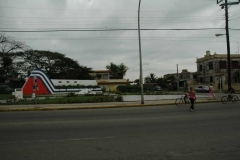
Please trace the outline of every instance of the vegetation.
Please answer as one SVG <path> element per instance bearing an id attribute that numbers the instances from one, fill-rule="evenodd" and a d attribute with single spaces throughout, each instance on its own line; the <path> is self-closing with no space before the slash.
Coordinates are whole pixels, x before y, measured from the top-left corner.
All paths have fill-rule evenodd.
<path id="1" fill-rule="evenodd" d="M 144 78 L 144 85 L 149 85 L 147 84 L 152 85 L 159 86 L 164 90 L 172 91 L 177 89 L 176 82 L 175 84 L 176 78 L 172 75 L 165 78 L 159 77 L 161 78 L 156 77 L 154 73 L 150 73 L 147 77 Z M 137 79 L 133 82 L 137 83 L 138 86 L 139 84 L 139 79 Z M 146 90 L 145 88 L 144 90 Z"/>
<path id="2" fill-rule="evenodd" d="M 116 97 L 112 96 L 94 95 L 93 97 L 92 95 L 78 96 L 74 94 L 69 94 L 65 97 L 49 98 L 42 99 L 38 99 L 36 100 L 37 104 L 60 104 L 77 103 L 88 103 L 105 102 L 110 102 L 123 101 L 123 99 L 120 95 Z M 25 98 L 25 99 L 17 101 L 14 97 L 15 96 L 9 96 L 9 94 L 7 98 L 6 96 L 7 103 L 5 104 L 14 105 L 31 104 L 35 104 L 35 99 L 30 98 L 28 99 Z"/>
<path id="3" fill-rule="evenodd" d="M 123 78 L 125 75 L 128 69 L 129 68 L 122 63 L 119 65 L 117 65 L 111 62 L 110 65 L 107 65 L 106 68 L 107 69 L 111 72 L 113 80 L 114 79 L 123 79 Z"/>
<path id="4" fill-rule="evenodd" d="M 14 88 L 22 87 L 24 83 L 24 78 L 28 77 L 33 69 L 37 68 L 42 70 L 46 72 L 48 76 L 54 79 L 94 79 L 89 74 L 92 69 L 88 67 L 79 65 L 77 61 L 67 57 L 63 54 L 56 52 L 35 50 L 29 49 L 31 48 L 27 46 L 22 42 L 16 41 L 11 37 L 5 36 L 5 34 L 0 34 L 0 84 L 7 84 L 9 87 L 10 85 Z"/>

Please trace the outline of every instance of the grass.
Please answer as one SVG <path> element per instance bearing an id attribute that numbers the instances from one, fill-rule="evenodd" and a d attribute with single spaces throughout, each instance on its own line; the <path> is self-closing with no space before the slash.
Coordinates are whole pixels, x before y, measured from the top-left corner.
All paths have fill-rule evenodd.
<path id="1" fill-rule="evenodd" d="M 60 104 L 77 103 L 86 103 L 103 102 L 107 102 L 120 101 L 112 96 L 102 96 L 96 95 L 94 96 L 83 96 L 65 97 L 49 98 L 41 99 L 37 98 L 36 101 L 37 104 Z M 10 98 L 6 101 L 8 102 L 3 104 L 17 104 L 21 105 L 26 104 L 35 104 L 35 99 L 26 99 L 20 100 L 16 102 L 15 102 L 13 98 L 11 100 Z"/>
<path id="2" fill-rule="evenodd" d="M 12 96 L 11 94 L 0 94 L 0 100 L 5 100 Z"/>

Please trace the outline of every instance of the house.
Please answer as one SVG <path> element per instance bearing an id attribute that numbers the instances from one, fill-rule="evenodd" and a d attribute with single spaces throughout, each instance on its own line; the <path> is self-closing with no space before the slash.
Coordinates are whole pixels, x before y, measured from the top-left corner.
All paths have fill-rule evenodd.
<path id="1" fill-rule="evenodd" d="M 197 76 L 196 72 L 188 72 L 188 70 L 187 69 L 183 69 L 181 73 L 176 73 L 168 74 L 164 75 L 164 78 L 167 78 L 171 76 L 174 76 L 176 80 L 176 84 L 178 80 L 179 83 L 179 87 L 184 87 L 186 83 L 187 84 L 194 84 Z"/>
<path id="2" fill-rule="evenodd" d="M 215 87 L 219 88 L 220 84 L 220 80 L 221 80 L 221 84 L 224 89 L 227 89 L 228 80 L 227 76 L 228 76 L 227 68 L 228 70 L 227 54 L 217 54 L 216 52 L 212 55 L 210 51 L 206 51 L 206 53 L 204 57 L 196 59 L 197 67 L 197 81 L 200 83 L 204 83 L 208 84 L 212 83 L 215 84 Z M 233 86 L 238 84 L 240 81 L 239 73 L 240 69 L 240 54 L 231 54 L 230 57 L 231 77 L 232 82 L 231 80 Z"/>
<path id="3" fill-rule="evenodd" d="M 94 70 L 92 71 L 91 71 L 90 75 L 94 77 L 94 78 L 97 82 L 98 86 L 100 86 L 103 90 L 110 91 L 116 91 L 118 86 L 121 85 L 129 85 L 133 82 L 126 79 L 113 79 L 111 78 L 112 76 L 110 71 L 108 70 Z"/>

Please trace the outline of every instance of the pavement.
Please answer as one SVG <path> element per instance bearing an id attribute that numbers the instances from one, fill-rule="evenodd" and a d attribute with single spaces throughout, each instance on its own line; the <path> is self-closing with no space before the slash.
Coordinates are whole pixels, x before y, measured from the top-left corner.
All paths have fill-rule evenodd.
<path id="1" fill-rule="evenodd" d="M 54 110 L 61 110 L 80 109 L 95 109 L 114 108 L 133 107 L 141 107 L 154 106 L 171 105 L 175 105 L 175 100 L 177 99 L 162 99 L 160 100 L 145 100 L 143 105 L 142 103 L 141 105 L 141 101 L 118 102 L 111 102 L 91 103 L 81 103 L 61 104 L 50 104 L 22 105 L 11 105 L 1 104 L 0 107 L 0 112 L 17 111 L 35 111 Z M 211 99 L 208 97 L 200 97 L 202 98 L 197 98 L 196 103 L 196 104 L 201 103 L 206 103 L 221 102 L 220 97 L 218 97 L 215 99 Z"/>

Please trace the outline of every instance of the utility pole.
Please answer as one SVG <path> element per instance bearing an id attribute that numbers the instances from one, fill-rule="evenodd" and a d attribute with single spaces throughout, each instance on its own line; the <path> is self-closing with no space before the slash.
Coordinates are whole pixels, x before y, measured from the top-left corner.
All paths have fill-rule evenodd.
<path id="1" fill-rule="evenodd" d="M 138 13 L 138 32 L 139 46 L 139 52 L 140 66 L 140 80 L 141 94 L 141 104 L 144 104 L 143 88 L 143 79 L 142 66 L 142 62 L 141 47 L 141 42 L 140 27 L 140 8 L 141 0 L 139 0 Z"/>
<path id="2" fill-rule="evenodd" d="M 220 4 L 221 8 L 224 9 L 225 7 L 225 20 L 226 26 L 225 31 L 226 29 L 226 34 L 227 50 L 227 55 L 228 69 L 227 67 L 228 75 L 228 87 L 232 86 L 231 85 L 231 68 L 230 53 L 230 49 L 229 34 L 228 18 L 228 6 L 233 5 L 239 4 L 240 0 L 237 2 L 229 2 L 228 4 L 228 0 L 225 0 L 225 3 Z M 217 0 L 217 4 L 221 3 L 224 0 Z"/>
<path id="3" fill-rule="evenodd" d="M 239 43 L 237 41 L 238 51 L 238 55 L 239 53 Z"/>
<path id="4" fill-rule="evenodd" d="M 178 68 L 178 63 L 177 65 L 177 89 L 179 92 L 179 81 Z"/>

